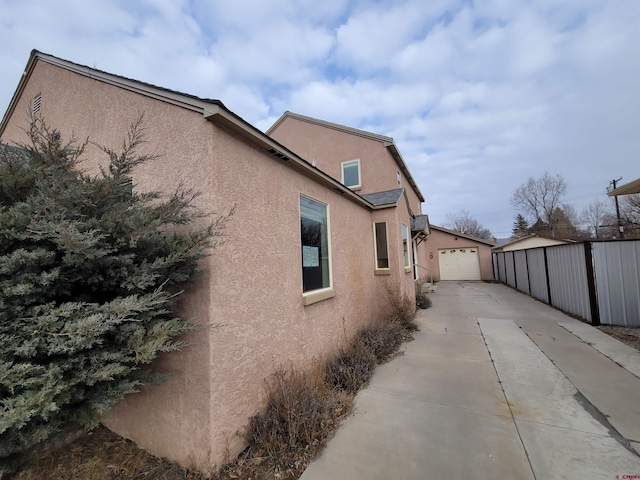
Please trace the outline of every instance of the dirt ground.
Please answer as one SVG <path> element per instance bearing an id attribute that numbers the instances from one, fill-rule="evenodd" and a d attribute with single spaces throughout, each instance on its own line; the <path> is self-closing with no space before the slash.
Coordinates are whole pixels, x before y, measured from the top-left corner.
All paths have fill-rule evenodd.
<path id="1" fill-rule="evenodd" d="M 25 465 L 16 473 L 8 478 L 12 480 L 42 480 L 46 479 L 57 480 L 75 479 L 90 480 L 135 479 L 182 480 L 203 480 L 205 477 L 182 468 L 166 460 L 152 456 L 139 449 L 131 442 L 120 437 L 103 427 L 99 427 L 92 432 L 83 433 L 73 442 L 64 446 L 36 456 L 27 460 Z"/>
<path id="2" fill-rule="evenodd" d="M 619 326 L 611 326 L 608 325 L 596 327 L 600 330 L 609 335 L 630 346 L 635 349 L 640 351 L 640 328 L 635 328 Z"/>

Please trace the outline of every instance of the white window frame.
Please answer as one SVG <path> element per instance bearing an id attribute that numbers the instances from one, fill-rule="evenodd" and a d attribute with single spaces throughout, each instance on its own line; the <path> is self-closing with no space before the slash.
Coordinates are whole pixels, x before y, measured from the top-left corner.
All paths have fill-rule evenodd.
<path id="1" fill-rule="evenodd" d="M 408 228 L 406 224 L 402 223 L 401 226 L 401 236 L 402 242 L 403 254 L 405 273 L 411 272 L 411 254 L 409 246 L 409 241 Z"/>
<path id="2" fill-rule="evenodd" d="M 374 254 L 375 275 L 390 275 L 390 263 L 389 244 L 388 225 L 386 221 L 374 221 L 373 224 Z M 378 264 L 379 257 L 378 256 L 378 247 L 376 225 L 379 224 L 384 224 L 385 236 L 387 255 L 387 267 L 380 267 Z"/>
<path id="3" fill-rule="evenodd" d="M 342 183 L 349 188 L 353 190 L 360 189 L 362 185 L 361 164 L 360 159 L 352 159 L 354 160 L 345 161 L 341 163 L 341 167 Z M 345 184 L 345 174 L 344 176 L 345 167 L 355 163 L 357 165 L 358 179 L 358 185 L 349 185 L 351 186 Z"/>
<path id="4" fill-rule="evenodd" d="M 299 219 L 302 219 L 302 209 L 301 200 L 303 198 L 325 206 L 326 224 L 327 261 L 328 277 L 328 286 L 304 292 L 304 281 L 302 277 L 303 290 L 302 297 L 303 305 L 310 305 L 335 296 L 335 292 L 333 288 L 333 278 L 331 237 L 330 214 L 330 206 L 326 203 L 307 195 L 300 193 L 298 202 L 299 210 Z M 300 257 L 302 260 L 302 240 L 300 236 Z M 304 275 L 302 270 L 303 266 L 300 263 L 301 274 Z"/>

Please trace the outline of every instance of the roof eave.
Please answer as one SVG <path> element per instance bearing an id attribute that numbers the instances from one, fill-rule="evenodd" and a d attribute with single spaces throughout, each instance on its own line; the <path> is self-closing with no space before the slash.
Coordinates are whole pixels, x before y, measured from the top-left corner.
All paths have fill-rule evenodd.
<path id="1" fill-rule="evenodd" d="M 633 181 L 618 187 L 608 192 L 608 196 L 613 197 L 623 195 L 627 195 L 636 194 L 640 193 L 640 178 Z"/>
<path id="2" fill-rule="evenodd" d="M 0 136 L 3 134 L 9 120 L 13 115 L 18 101 L 21 97 L 25 87 L 38 61 L 42 61 L 65 69 L 69 71 L 119 87 L 187 109 L 198 112 L 206 111 L 213 104 L 223 104 L 216 100 L 204 100 L 191 97 L 170 90 L 157 87 L 124 77 L 112 74 L 68 61 L 38 51 L 34 49 L 31 53 L 29 60 L 7 110 L 0 124 Z"/>
<path id="3" fill-rule="evenodd" d="M 276 121 L 265 133 L 269 135 L 287 118 L 291 118 L 340 131 L 346 133 L 355 135 L 375 141 L 382 142 L 384 147 L 390 149 L 392 156 L 403 172 L 408 179 L 412 188 L 417 195 L 421 202 L 425 201 L 424 197 L 417 186 L 395 144 L 393 138 L 338 124 L 315 118 L 286 111 Z"/>
<path id="4" fill-rule="evenodd" d="M 378 209 L 374 205 L 333 178 L 314 166 L 248 123 L 220 104 L 216 106 L 210 106 L 204 113 L 204 118 L 223 126 L 274 156 L 285 162 L 301 173 L 336 191 L 352 201 L 370 210 Z"/>
<path id="5" fill-rule="evenodd" d="M 100 71 L 33 50 L 29 59 L 27 66 L 0 126 L 0 136 L 2 135 L 19 99 L 38 60 L 46 62 L 81 75 L 89 77 L 133 92 L 200 113 L 206 119 L 223 125 L 253 144 L 264 149 L 281 160 L 289 162 L 296 170 L 310 178 L 334 190 L 363 207 L 371 210 L 375 207 L 365 199 L 349 189 L 335 179 L 326 174 L 280 144 L 226 108 L 223 103 L 217 100 L 205 100 L 124 77 Z"/>
<path id="6" fill-rule="evenodd" d="M 408 168 L 394 142 L 392 141 L 390 142 L 386 142 L 384 145 L 390 152 L 392 156 L 403 172 L 409 181 L 409 183 L 421 202 L 426 202 L 416 183 L 408 169 Z"/>
<path id="7" fill-rule="evenodd" d="M 493 242 L 489 240 L 483 239 L 451 230 L 443 227 L 434 225 L 430 225 L 430 229 L 434 229 L 445 233 L 464 238 L 470 240 L 479 242 L 490 246 L 494 246 Z"/>
<path id="8" fill-rule="evenodd" d="M 6 111 L 0 123 L 0 138 L 1 138 L 5 130 L 9 120 L 12 116 L 18 101 L 21 97 L 28 80 L 35 65 L 36 61 L 37 50 L 32 50 L 28 61 L 24 71 L 23 72 L 17 87 L 13 95 Z"/>

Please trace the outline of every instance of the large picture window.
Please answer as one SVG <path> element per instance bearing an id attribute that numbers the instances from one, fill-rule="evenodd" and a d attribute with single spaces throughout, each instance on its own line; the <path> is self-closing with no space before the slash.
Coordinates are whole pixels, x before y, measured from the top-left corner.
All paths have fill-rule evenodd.
<path id="1" fill-rule="evenodd" d="M 408 229 L 406 225 L 402 223 L 402 241 L 403 245 L 404 265 L 407 268 L 411 267 L 410 266 L 410 258 L 408 242 Z"/>
<path id="2" fill-rule="evenodd" d="M 301 236 L 303 281 L 303 292 L 307 292 L 331 287 L 330 256 L 329 247 L 327 205 L 305 196 L 300 195 L 300 214 Z"/>
<path id="3" fill-rule="evenodd" d="M 361 183 L 360 160 L 359 159 L 346 162 L 342 162 L 342 183 L 346 186 L 350 188 L 357 188 L 361 187 Z"/>
<path id="4" fill-rule="evenodd" d="M 376 269 L 389 269 L 388 241 L 387 238 L 387 226 L 386 222 L 376 222 L 374 225 L 375 251 L 376 255 Z"/>

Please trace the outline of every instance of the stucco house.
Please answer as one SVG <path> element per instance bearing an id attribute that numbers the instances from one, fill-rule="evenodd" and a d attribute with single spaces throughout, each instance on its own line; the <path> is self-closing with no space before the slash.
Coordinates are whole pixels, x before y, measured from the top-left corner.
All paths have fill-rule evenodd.
<path id="1" fill-rule="evenodd" d="M 423 215 L 422 204 L 425 200 L 396 145 L 393 138 L 286 111 L 267 132 L 271 137 L 312 162 L 323 171 L 338 179 L 352 191 L 356 192 L 379 208 L 396 208 L 399 202 L 404 202 L 412 218 L 407 232 L 411 247 L 411 258 L 410 265 L 415 280 L 423 274 L 427 259 L 426 250 L 418 247 L 420 243 L 429 233 L 429 224 L 427 215 Z"/>
<path id="2" fill-rule="evenodd" d="M 200 327 L 186 336 L 190 348 L 161 357 L 156 367 L 171 374 L 169 382 L 158 386 L 144 386 L 139 393 L 126 398 L 107 416 L 107 426 L 153 453 L 208 472 L 221 464 L 226 454 L 235 455 L 245 446 L 237 434 L 264 405 L 264 382 L 279 366 L 305 368 L 315 359 L 332 354 L 359 328 L 390 310 L 384 284 L 396 285 L 406 294 L 414 296 L 414 258 L 417 241 L 425 236 L 429 225 L 421 215 L 422 197 L 394 144 L 384 137 L 360 136 L 364 142 L 340 153 L 304 148 L 294 139 L 313 124 L 286 115 L 266 135 L 226 108 L 219 100 L 203 99 L 101 71 L 34 50 L 0 126 L 0 142 L 24 142 L 29 114 L 39 115 L 66 137 L 90 138 L 81 167 L 97 174 L 103 154 L 97 144 L 117 149 L 132 122 L 144 114 L 145 142 L 139 153 L 160 154 L 156 160 L 138 167 L 133 176 L 134 189 L 172 192 L 180 183 L 202 192 L 196 203 L 204 212 L 224 212 L 235 206 L 236 212 L 226 229 L 226 240 L 203 263 L 207 274 L 182 297 L 181 313 L 194 319 Z M 340 130 L 326 129 L 328 136 L 341 136 Z M 411 229 L 419 223 L 422 232 Z"/>
<path id="3" fill-rule="evenodd" d="M 553 238 L 543 237 L 536 234 L 514 239 L 493 248 L 493 252 L 511 251 L 550 246 L 572 243 L 572 241 Z"/>
<path id="4" fill-rule="evenodd" d="M 493 273 L 491 249 L 493 245 L 491 241 L 464 234 L 434 225 L 430 225 L 430 234 L 423 243 L 426 255 L 425 265 L 433 276 L 433 281 L 448 280 L 477 280 L 490 281 L 494 279 Z"/>

